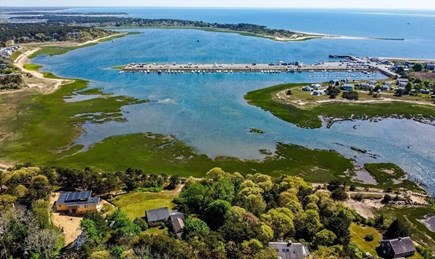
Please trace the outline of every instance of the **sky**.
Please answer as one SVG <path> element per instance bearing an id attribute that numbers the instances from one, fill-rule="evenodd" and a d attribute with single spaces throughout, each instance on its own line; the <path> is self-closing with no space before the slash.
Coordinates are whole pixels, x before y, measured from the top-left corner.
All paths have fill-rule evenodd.
<path id="1" fill-rule="evenodd" d="M 50 6 L 116 6 L 171 7 L 231 7 L 260 8 L 338 8 L 377 9 L 392 9 L 415 10 L 435 10 L 435 0 L 121 0 L 31 0 L 0 0 L 0 7 L 13 6 L 39 6 L 43 7 Z"/>

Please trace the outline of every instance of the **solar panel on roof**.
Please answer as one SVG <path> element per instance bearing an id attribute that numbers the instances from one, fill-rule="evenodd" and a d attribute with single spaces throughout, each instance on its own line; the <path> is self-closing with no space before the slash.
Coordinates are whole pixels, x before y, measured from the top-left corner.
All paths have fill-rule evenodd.
<path id="1" fill-rule="evenodd" d="M 65 199 L 65 202 L 80 201 L 87 201 L 91 194 L 91 191 L 85 191 L 83 192 L 72 192 L 68 193 Z"/>

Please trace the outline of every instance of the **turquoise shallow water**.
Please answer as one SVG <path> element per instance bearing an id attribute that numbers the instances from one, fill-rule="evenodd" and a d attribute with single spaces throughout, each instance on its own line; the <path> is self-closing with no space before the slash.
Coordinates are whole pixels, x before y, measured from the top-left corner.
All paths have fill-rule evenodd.
<path id="1" fill-rule="evenodd" d="M 210 156 L 227 155 L 243 158 L 262 158 L 258 150 L 264 148 L 273 150 L 277 141 L 299 144 L 313 148 L 334 149 L 348 157 L 356 157 L 358 163 L 384 161 L 398 163 L 414 177 L 426 182 L 431 189 L 435 191 L 435 152 L 435 127 L 409 120 L 386 119 L 376 123 L 365 121 L 341 122 L 328 129 L 302 129 L 278 119 L 269 113 L 246 103 L 242 96 L 249 91 L 284 82 L 320 82 L 332 79 L 355 78 L 367 78 L 362 74 L 335 73 L 267 74 L 200 74 L 168 75 L 119 73 L 110 67 L 133 62 L 211 62 L 241 63 L 246 62 L 275 62 L 279 60 L 294 61 L 298 60 L 308 63 L 327 60 L 330 53 L 352 53 L 362 56 L 400 56 L 399 48 L 387 47 L 399 42 L 371 40 L 318 40 L 284 43 L 234 34 L 205 32 L 192 30 L 161 30 L 149 29 L 139 34 L 90 47 L 76 50 L 60 56 L 35 58 L 34 62 L 43 64 L 45 69 L 66 77 L 90 79 L 91 87 L 102 87 L 105 92 L 151 99 L 150 103 L 124 107 L 123 111 L 128 121 L 124 123 L 111 122 L 102 124 L 85 123 L 85 132 L 75 142 L 88 146 L 110 136 L 130 133 L 147 132 L 173 134 L 200 152 Z M 355 146 L 379 155 L 378 160 L 351 150 L 349 146 Z M 262 135 L 249 133 L 249 128 L 259 128 L 266 132 Z M 422 44 L 418 53 L 432 52 L 432 48 Z M 374 77 L 382 78 L 381 74 Z"/>

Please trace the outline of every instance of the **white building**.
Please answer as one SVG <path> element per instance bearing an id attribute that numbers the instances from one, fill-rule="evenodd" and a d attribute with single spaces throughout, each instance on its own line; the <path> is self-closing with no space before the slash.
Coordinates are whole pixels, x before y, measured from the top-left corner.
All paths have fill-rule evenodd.
<path id="1" fill-rule="evenodd" d="M 304 245 L 300 243 L 293 243 L 290 241 L 286 242 L 269 242 L 269 246 L 274 249 L 275 249 L 278 255 L 278 258 L 283 259 L 303 259 L 310 258 L 310 254 L 308 248 Z"/>

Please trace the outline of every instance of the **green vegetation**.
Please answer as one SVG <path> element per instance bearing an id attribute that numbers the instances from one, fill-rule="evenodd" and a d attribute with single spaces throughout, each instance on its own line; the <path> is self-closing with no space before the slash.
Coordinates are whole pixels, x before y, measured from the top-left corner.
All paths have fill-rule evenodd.
<path id="1" fill-rule="evenodd" d="M 26 64 L 25 63 L 23 67 L 28 70 L 34 71 L 38 71 L 41 67 L 42 69 L 42 65 L 35 64 L 29 63 Z"/>
<path id="2" fill-rule="evenodd" d="M 387 189 L 387 188 L 394 189 L 405 188 L 414 191 L 423 192 L 423 190 L 415 183 L 407 179 L 406 178 L 406 174 L 401 168 L 394 164 L 388 163 L 369 163 L 364 165 L 364 168 L 376 179 L 377 183 L 376 187 Z"/>
<path id="3" fill-rule="evenodd" d="M 99 43 L 91 43 L 87 44 L 74 46 L 44 46 L 42 47 L 37 51 L 30 55 L 29 56 L 30 60 L 40 55 L 49 55 L 47 56 L 61 55 L 73 50 L 80 48 L 92 46 L 97 44 Z"/>
<path id="4" fill-rule="evenodd" d="M 254 128 L 252 128 L 248 131 L 251 133 L 259 134 L 263 134 L 266 132 L 260 129 Z"/>
<path id="5" fill-rule="evenodd" d="M 88 151 L 80 152 L 49 163 L 54 165 L 78 168 L 83 168 L 90 164 L 97 168 L 108 170 L 123 170 L 132 165 L 158 173 L 176 174 L 182 176 L 202 176 L 207 168 L 218 166 L 230 171 L 237 171 L 246 173 L 261 172 L 266 172 L 271 175 L 277 175 L 284 174 L 301 176 L 307 179 L 315 181 L 326 182 L 337 177 L 345 177 L 344 172 L 353 168 L 351 161 L 332 151 L 312 150 L 295 145 L 277 144 L 277 154 L 263 161 L 247 160 L 243 161 L 235 158 L 221 157 L 213 160 L 204 155 L 195 153 L 193 149 L 172 137 L 145 133 L 111 137 L 93 146 Z M 115 161 L 112 157 L 124 157 Z"/>
<path id="6" fill-rule="evenodd" d="M 275 99 L 275 94 L 284 90 L 304 86 L 301 84 L 283 84 L 249 92 L 244 96 L 249 104 L 257 106 L 284 120 L 292 123 L 300 127 L 309 128 L 318 128 L 323 125 L 318 116 L 325 116 L 333 118 L 349 119 L 347 118 L 364 119 L 377 116 L 386 117 L 397 117 L 401 116 L 405 118 L 419 119 L 428 118 L 435 119 L 435 111 L 432 107 L 401 102 L 387 103 L 354 104 L 348 103 L 332 103 L 319 105 L 309 109 L 300 109 L 293 105 L 280 102 Z"/>
<path id="7" fill-rule="evenodd" d="M 10 61 L 14 61 L 22 54 L 21 51 L 18 50 L 18 51 L 13 52 L 10 58 Z"/>
<path id="8" fill-rule="evenodd" d="M 398 219 L 402 222 L 407 222 L 410 226 L 411 237 L 416 241 L 428 247 L 435 247 L 435 233 L 431 231 L 422 223 L 419 220 L 423 219 L 426 216 L 430 216 L 435 215 L 435 207 L 432 203 L 432 205 L 424 207 L 399 207 L 387 206 L 376 211 L 376 213 L 385 217 L 385 223 L 390 224 L 394 219 Z"/>
<path id="9" fill-rule="evenodd" d="M 351 242 L 357 245 L 358 247 L 359 248 L 365 252 L 369 252 L 372 256 L 377 254 L 376 249 L 379 245 L 379 244 L 382 239 L 382 234 L 376 229 L 375 228 L 366 226 L 364 227 L 354 223 L 352 223 L 350 227 L 351 237 Z M 366 235 L 370 235 L 374 238 L 372 241 L 367 240 Z"/>
<path id="10" fill-rule="evenodd" d="M 125 67 L 125 65 L 119 65 L 117 66 L 113 66 L 112 69 L 119 70 L 123 70 Z"/>
<path id="11" fill-rule="evenodd" d="M 176 195 L 174 192 L 160 192 L 156 193 L 144 192 L 137 191 L 139 192 L 133 192 L 118 196 L 109 201 L 114 204 L 120 209 L 127 214 L 128 217 L 132 220 L 136 218 L 144 217 L 146 210 L 154 209 L 162 207 L 167 207 L 171 209 L 175 206 L 172 202 Z"/>
<path id="12" fill-rule="evenodd" d="M 31 93 L 25 98 L 17 100 L 13 99 L 9 102 L 18 102 L 18 109 L 26 112 L 20 115 L 19 120 L 9 121 L 7 127 L 9 132 L 15 132 L 14 137 L 1 145 L 0 150 L 3 159 L 15 161 L 31 161 L 35 163 L 41 163 L 58 159 L 73 152 L 79 151 L 77 146 L 72 149 L 67 149 L 71 142 L 80 132 L 79 126 L 86 121 L 91 121 L 95 123 L 112 120 L 123 120 L 120 110 L 121 106 L 141 103 L 144 102 L 133 98 L 118 96 L 103 96 L 90 100 L 68 103 L 64 102 L 64 98 L 86 88 L 88 82 L 81 80 L 75 80 L 74 82 L 63 86 L 57 91 L 51 94 L 45 95 L 37 93 Z M 10 100 L 3 99 L 6 103 Z"/>

